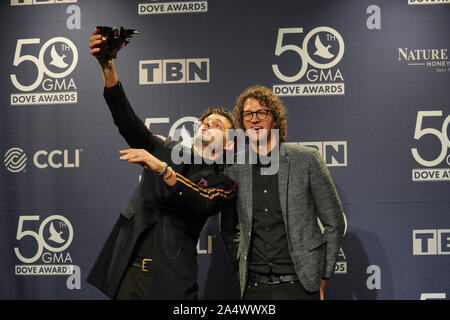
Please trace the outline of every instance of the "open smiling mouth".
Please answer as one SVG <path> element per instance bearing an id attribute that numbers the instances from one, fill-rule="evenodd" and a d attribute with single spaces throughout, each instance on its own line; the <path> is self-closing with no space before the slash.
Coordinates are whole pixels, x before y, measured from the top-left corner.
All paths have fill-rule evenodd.
<path id="1" fill-rule="evenodd" d="M 260 133 L 263 129 L 264 131 L 263 127 L 253 127 L 250 129 L 256 133 Z"/>

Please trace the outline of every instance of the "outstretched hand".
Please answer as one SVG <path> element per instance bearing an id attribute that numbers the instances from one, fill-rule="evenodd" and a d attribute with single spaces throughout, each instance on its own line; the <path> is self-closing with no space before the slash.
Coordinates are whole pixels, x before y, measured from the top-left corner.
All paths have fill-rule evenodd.
<path id="1" fill-rule="evenodd" d="M 121 150 L 120 153 L 121 155 L 120 160 L 126 161 L 130 163 L 136 163 L 142 166 L 146 169 L 158 173 L 162 172 L 164 168 L 164 163 L 144 149 L 128 149 L 126 150 Z"/>

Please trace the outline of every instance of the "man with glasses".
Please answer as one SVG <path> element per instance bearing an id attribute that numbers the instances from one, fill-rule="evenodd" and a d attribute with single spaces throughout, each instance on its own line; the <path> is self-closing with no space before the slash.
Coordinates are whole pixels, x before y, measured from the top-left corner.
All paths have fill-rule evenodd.
<path id="1" fill-rule="evenodd" d="M 287 136 L 285 110 L 280 101 L 269 88 L 262 87 L 252 87 L 244 91 L 237 100 L 234 112 L 238 127 L 243 128 L 249 139 L 249 149 L 246 154 L 257 153 L 257 163 L 239 164 L 227 167 L 225 173 L 239 184 L 236 219 L 232 220 L 233 214 L 223 215 L 221 222 L 221 230 L 230 258 L 238 257 L 238 270 L 242 297 L 249 300 L 282 299 L 323 299 L 325 283 L 333 274 L 345 228 L 345 220 L 342 208 L 337 192 L 325 163 L 316 149 L 285 143 Z M 277 161 L 275 173 L 264 170 Z M 318 218 L 325 229 L 322 233 L 318 223 Z M 238 233 L 238 241 L 233 237 Z"/>

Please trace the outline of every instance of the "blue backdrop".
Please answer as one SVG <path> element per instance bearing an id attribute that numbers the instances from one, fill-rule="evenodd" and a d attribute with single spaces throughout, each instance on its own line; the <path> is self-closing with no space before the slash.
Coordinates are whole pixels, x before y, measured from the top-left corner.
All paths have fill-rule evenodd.
<path id="1" fill-rule="evenodd" d="M 328 165 L 343 204 L 348 225 L 333 279 L 326 286 L 326 299 L 448 299 L 450 295 L 450 151 L 449 130 L 450 38 L 449 1 L 413 0 L 384 1 L 336 0 L 304 1 L 201 1 L 11 0 L 0 3 L 2 42 L 0 53 L 0 153 L 4 164 L 0 168 L 0 299 L 105 299 L 104 295 L 84 281 L 118 215 L 118 209 L 126 204 L 138 182 L 141 168 L 120 162 L 118 151 L 127 147 L 113 123 L 103 98 L 103 82 L 98 63 L 89 53 L 88 42 L 94 26 L 101 25 L 135 28 L 141 32 L 119 53 L 116 63 L 120 79 L 136 112 L 154 132 L 167 136 L 179 127 L 192 132 L 192 119 L 208 106 L 234 107 L 235 100 L 245 88 L 257 84 L 271 87 L 280 97 L 288 110 L 288 141 L 318 148 Z M 211 217 L 203 231 L 198 244 L 200 299 L 232 299 L 238 296 L 238 285 L 224 254 L 223 244 L 217 228 L 217 217 Z"/>

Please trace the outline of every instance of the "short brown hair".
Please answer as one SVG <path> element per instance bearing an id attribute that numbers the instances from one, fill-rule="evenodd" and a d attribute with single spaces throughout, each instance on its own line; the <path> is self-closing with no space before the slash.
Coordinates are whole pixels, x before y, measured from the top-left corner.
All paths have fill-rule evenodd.
<path id="1" fill-rule="evenodd" d="M 202 123 L 204 119 L 213 114 L 217 114 L 222 116 L 226 118 L 230 123 L 231 124 L 231 128 L 229 129 L 234 129 L 236 124 L 235 121 L 234 117 L 231 111 L 222 107 L 210 107 L 203 111 L 199 118 L 200 123 L 201 121 Z"/>
<path id="2" fill-rule="evenodd" d="M 237 98 L 236 105 L 233 111 L 237 123 L 237 127 L 244 129 L 244 125 L 242 116 L 243 108 L 245 101 L 249 98 L 253 98 L 258 100 L 260 104 L 268 108 L 272 112 L 276 125 L 276 129 L 279 129 L 279 138 L 282 142 L 286 141 L 287 137 L 287 129 L 286 110 L 281 101 L 269 88 L 261 86 L 254 86 L 247 89 Z"/>

